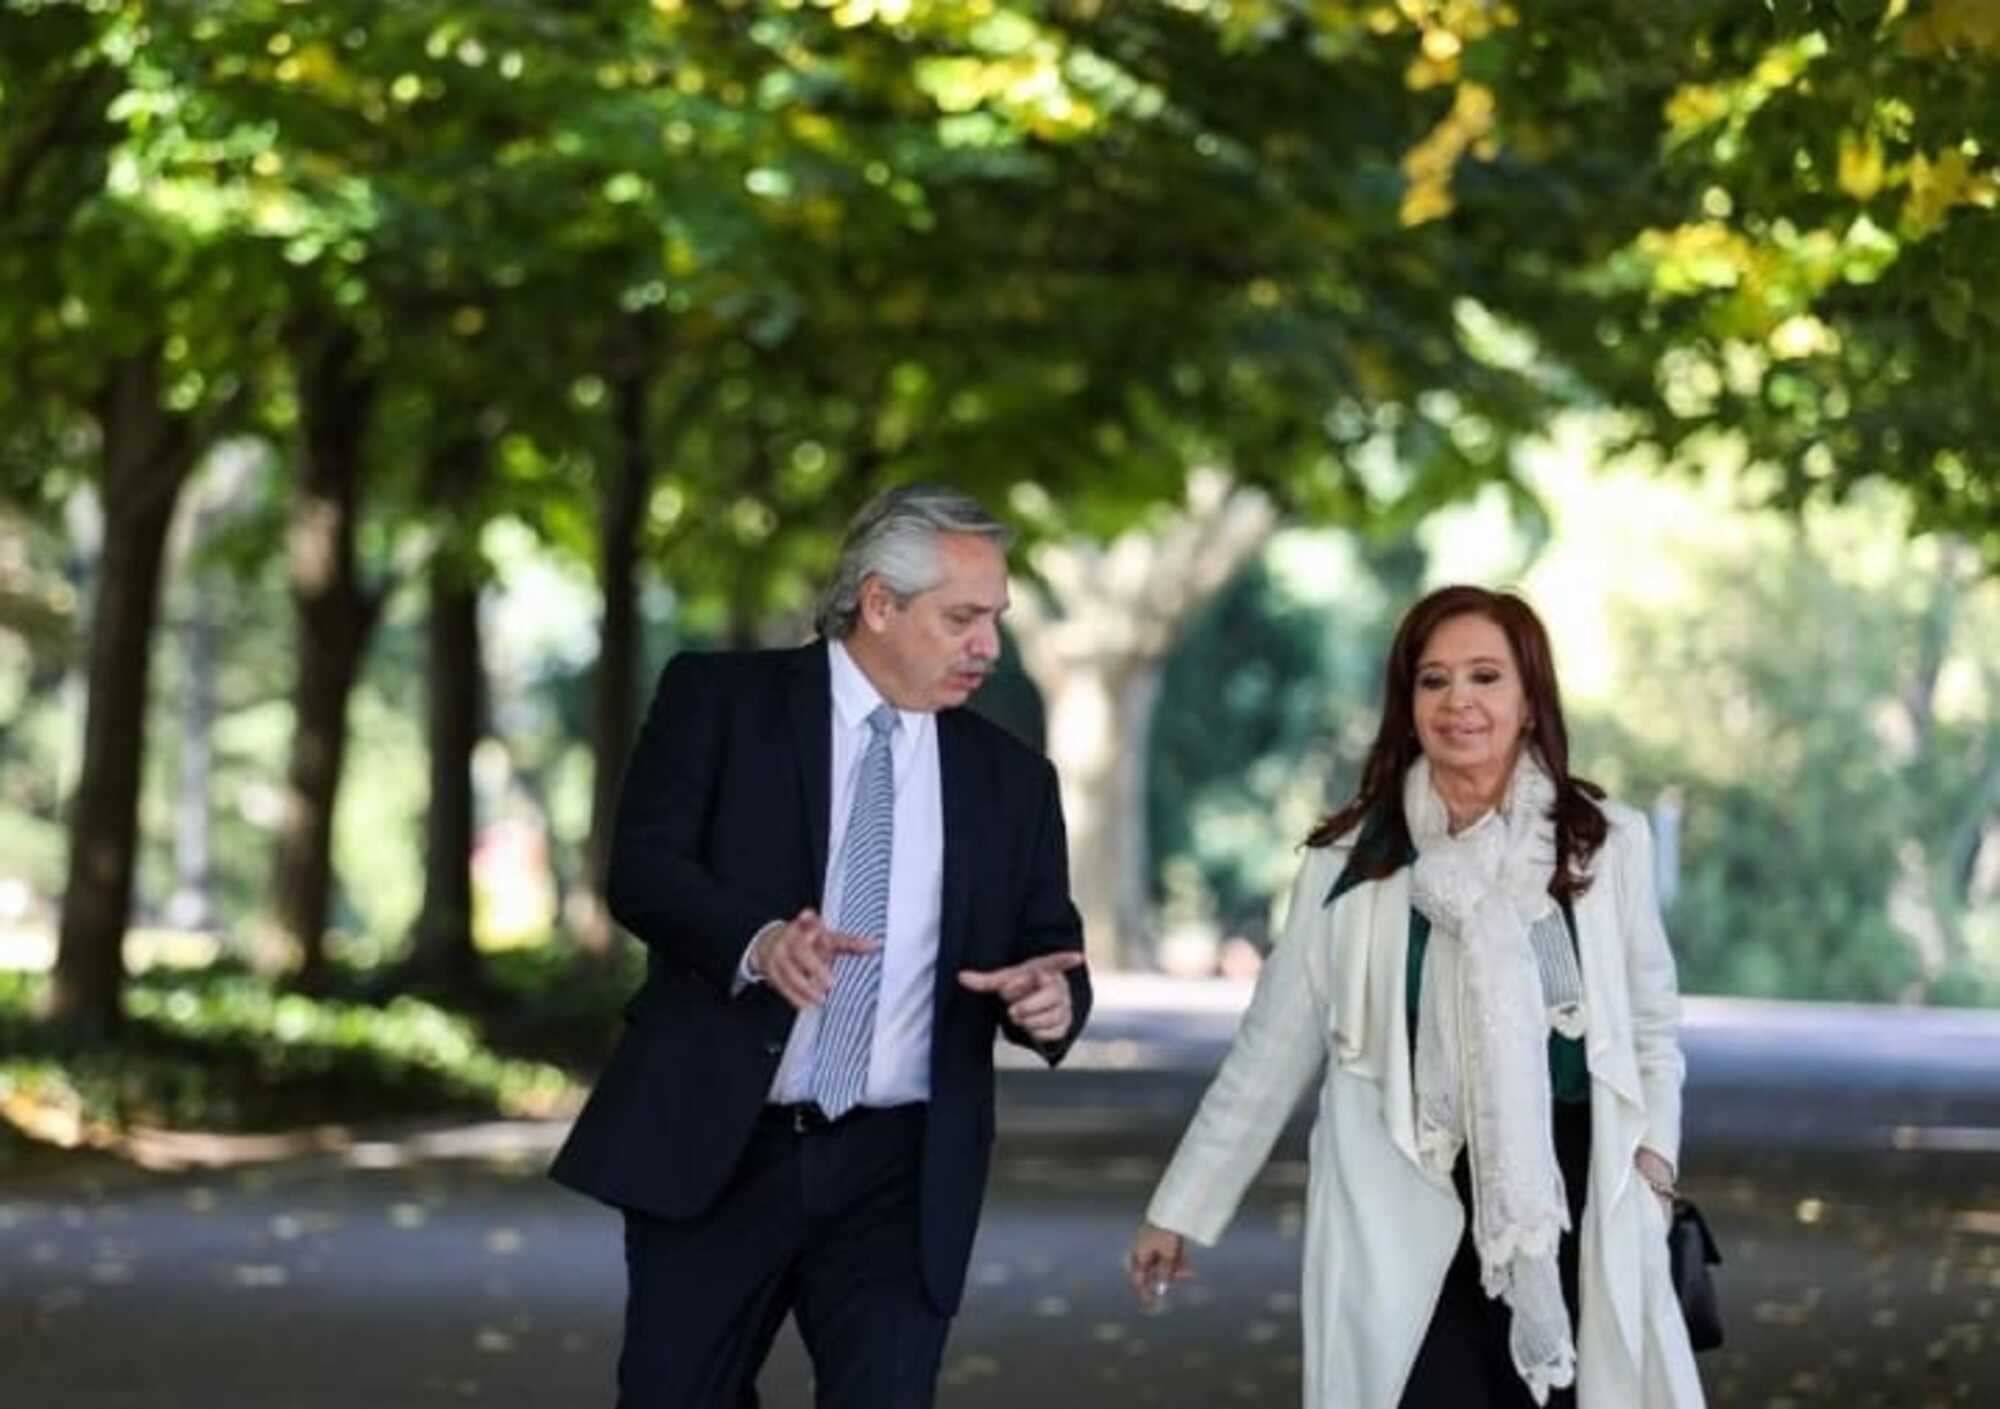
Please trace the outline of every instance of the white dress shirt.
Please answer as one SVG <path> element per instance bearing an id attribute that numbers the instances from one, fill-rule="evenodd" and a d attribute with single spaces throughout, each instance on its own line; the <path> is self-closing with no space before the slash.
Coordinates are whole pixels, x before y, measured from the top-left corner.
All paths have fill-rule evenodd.
<path id="1" fill-rule="evenodd" d="M 894 794 L 888 930 L 882 952 L 882 970 L 863 1105 L 886 1106 L 928 1100 L 935 975 L 940 938 L 943 840 L 941 785 L 935 714 L 898 710 L 900 724 L 890 737 Z M 830 818 L 821 917 L 838 928 L 843 852 L 861 761 L 871 732 L 866 719 L 884 701 L 839 641 L 828 642 L 832 700 Z M 799 1012 L 768 1098 L 775 1103 L 807 1102 L 812 1051 L 822 1012 L 813 1006 Z"/>

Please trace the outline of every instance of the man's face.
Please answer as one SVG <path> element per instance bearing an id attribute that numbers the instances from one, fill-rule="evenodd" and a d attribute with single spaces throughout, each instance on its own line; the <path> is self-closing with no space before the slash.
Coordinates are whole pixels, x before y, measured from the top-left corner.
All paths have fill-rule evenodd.
<path id="1" fill-rule="evenodd" d="M 1005 554 L 995 542 L 977 535 L 947 534 L 938 539 L 940 582 L 901 604 L 879 579 L 869 578 L 862 587 L 861 619 L 849 645 L 886 698 L 900 709 L 928 712 L 963 705 L 990 675 L 1000 655 L 999 621 L 1009 602 Z"/>

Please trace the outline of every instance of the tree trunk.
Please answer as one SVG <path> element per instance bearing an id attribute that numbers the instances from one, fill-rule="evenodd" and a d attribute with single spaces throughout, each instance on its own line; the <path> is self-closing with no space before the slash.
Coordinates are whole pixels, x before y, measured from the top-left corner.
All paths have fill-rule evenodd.
<path id="1" fill-rule="evenodd" d="M 474 438 L 447 445 L 433 462 L 432 502 L 458 507 L 448 515 L 447 535 L 431 559 L 427 698 L 430 794 L 426 817 L 425 890 L 412 948 L 413 976 L 420 986 L 462 995 L 479 987 L 479 964 L 472 926 L 472 859 L 476 809 L 472 777 L 473 753 L 481 733 L 483 663 L 478 618 L 480 578 L 476 544 L 469 542 L 476 517 L 463 509 L 476 493 L 485 458 L 485 446 Z"/>
<path id="2" fill-rule="evenodd" d="M 1147 744 L 1165 658 L 1104 655 L 1057 660 L 1040 651 L 1041 661 L 1034 674 L 1043 680 L 1049 754 L 1060 779 L 1070 847 L 1072 895 L 1082 915 L 1091 961 L 1105 969 L 1129 965 L 1143 953 L 1150 929 L 1149 850 L 1146 821 Z"/>
<path id="3" fill-rule="evenodd" d="M 1018 584 L 1011 621 L 1027 670 L 1043 694 L 1047 718 L 1047 751 L 1059 777 L 1070 848 L 1072 894 L 1084 922 L 1087 955 L 1103 971 L 1150 961 L 1151 885 L 1147 813 L 1149 740 L 1164 664 L 1188 619 L 1264 544 L 1277 523 L 1270 502 L 1261 494 L 1204 471 L 1190 477 L 1188 505 L 1172 516 L 1129 531 L 1107 546 L 1079 541 L 1044 544 L 1033 559 L 1041 584 Z"/>
<path id="4" fill-rule="evenodd" d="M 363 474 L 362 451 L 375 393 L 373 379 L 358 368 L 359 341 L 347 330 L 296 331 L 294 346 L 301 416 L 299 483 L 288 534 L 288 558 L 298 629 L 298 671 L 293 692 L 294 739 L 274 871 L 274 905 L 280 934 L 299 957 L 299 983 L 307 989 L 323 988 L 327 977 L 326 935 L 332 890 L 332 826 L 347 742 L 347 706 L 383 598 L 360 583 L 354 543 Z"/>
<path id="5" fill-rule="evenodd" d="M 624 762 L 636 729 L 639 650 L 639 619 L 637 601 L 638 535 L 656 470 L 646 412 L 654 375 L 651 358 L 643 354 L 625 357 L 614 382 L 618 458 L 599 509 L 600 580 L 603 606 L 595 684 L 594 759 L 592 809 L 582 874 L 570 898 L 571 927 L 578 948 L 596 959 L 609 959 L 616 951 L 616 934 L 602 891 Z"/>
<path id="6" fill-rule="evenodd" d="M 188 418 L 164 410 L 159 402 L 159 350 L 149 349 L 114 366 L 98 397 L 97 414 L 102 439 L 103 543 L 92 610 L 83 754 L 69 818 L 70 843 L 50 1018 L 86 1040 L 113 1034 L 122 1019 L 123 939 L 130 918 L 152 640 L 159 604 L 161 568 L 176 502 L 199 453 L 200 440 Z"/>

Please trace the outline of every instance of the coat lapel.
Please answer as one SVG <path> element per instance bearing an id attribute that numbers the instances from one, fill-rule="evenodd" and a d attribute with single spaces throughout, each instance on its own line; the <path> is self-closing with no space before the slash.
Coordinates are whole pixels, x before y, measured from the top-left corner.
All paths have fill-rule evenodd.
<path id="1" fill-rule="evenodd" d="M 943 829 L 942 885 L 937 973 L 941 1000 L 946 989 L 955 990 L 953 978 L 959 968 L 964 947 L 971 888 L 971 868 L 978 853 L 976 789 L 971 773 L 970 741 L 962 714 L 950 709 L 936 715 Z"/>
<path id="2" fill-rule="evenodd" d="M 1381 1077 L 1385 1118 L 1392 1142 L 1411 1163 L 1426 1174 L 1419 1153 L 1415 1122 L 1416 1106 L 1406 1012 L 1411 907 L 1409 866 L 1404 866 L 1372 887 L 1370 1005 L 1374 1012 L 1370 1026 Z"/>
<path id="3" fill-rule="evenodd" d="M 1421 1171 L 1414 1120 L 1413 1077 L 1405 1016 L 1410 906 L 1409 867 L 1402 867 L 1388 876 L 1356 886 L 1334 903 L 1330 918 L 1332 926 L 1331 1020 L 1337 1062 L 1343 1070 L 1377 1082 L 1381 1091 L 1383 1117 L 1392 1144 Z"/>
<path id="4" fill-rule="evenodd" d="M 1631 1021 L 1620 922 L 1615 895 L 1615 876 L 1600 867 L 1596 882 L 1575 903 L 1574 911 L 1587 1014 L 1586 1050 L 1588 1067 L 1593 1078 L 1604 1083 L 1633 1106 L 1643 1109 L 1643 1098 L 1631 1037 Z"/>
<path id="5" fill-rule="evenodd" d="M 1632 1158 L 1644 1129 L 1644 1103 L 1633 1044 L 1616 875 L 1610 866 L 1599 866 L 1594 884 L 1575 902 L 1574 913 L 1587 1010 L 1586 1054 L 1592 1079 L 1591 1192 L 1587 1216 L 1596 1222 L 1596 1237 L 1584 1239 L 1586 1281 L 1607 1290 L 1599 1305 L 1606 1316 L 1588 1318 L 1580 1331 L 1594 1363 L 1607 1364 L 1615 1336 L 1635 1383 L 1643 1362 L 1644 1260 L 1641 1200 L 1653 1198 L 1632 1174 Z"/>
<path id="6" fill-rule="evenodd" d="M 786 686 L 788 711 L 791 717 L 810 855 L 810 884 L 820 901 L 826 871 L 830 812 L 831 726 L 831 687 L 826 643 L 817 640 L 796 652 Z"/>

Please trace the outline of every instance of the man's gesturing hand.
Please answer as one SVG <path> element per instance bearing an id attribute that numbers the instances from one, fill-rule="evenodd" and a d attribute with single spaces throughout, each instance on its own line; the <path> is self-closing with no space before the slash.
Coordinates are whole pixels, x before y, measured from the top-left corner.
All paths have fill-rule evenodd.
<path id="1" fill-rule="evenodd" d="M 831 990 L 833 961 L 841 953 L 867 954 L 881 947 L 876 941 L 830 929 L 810 907 L 779 928 L 769 930 L 757 942 L 750 957 L 750 968 L 799 1010 L 823 1003 Z"/>
<path id="2" fill-rule="evenodd" d="M 959 982 L 970 991 L 995 994 L 1007 1007 L 1008 1018 L 1037 1041 L 1054 1043 L 1068 1034 L 1072 1019 L 1071 991 L 1064 974 L 1086 962 L 1082 953 L 1068 951 L 1043 955 L 992 971 L 960 971 Z"/>

